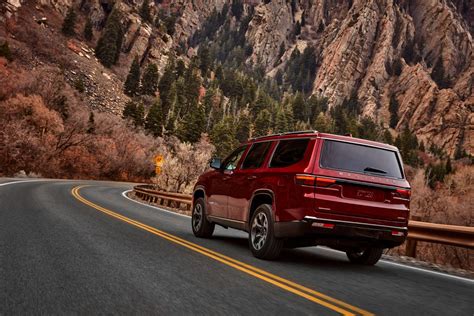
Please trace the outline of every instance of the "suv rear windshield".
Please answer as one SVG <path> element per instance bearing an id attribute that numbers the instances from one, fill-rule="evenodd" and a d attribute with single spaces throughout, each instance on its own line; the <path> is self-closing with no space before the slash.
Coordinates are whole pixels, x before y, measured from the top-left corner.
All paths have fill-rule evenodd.
<path id="1" fill-rule="evenodd" d="M 382 177 L 403 178 L 402 171 L 395 151 L 343 142 L 324 140 L 323 148 L 320 165 L 324 168 L 334 169 L 380 176 Z"/>

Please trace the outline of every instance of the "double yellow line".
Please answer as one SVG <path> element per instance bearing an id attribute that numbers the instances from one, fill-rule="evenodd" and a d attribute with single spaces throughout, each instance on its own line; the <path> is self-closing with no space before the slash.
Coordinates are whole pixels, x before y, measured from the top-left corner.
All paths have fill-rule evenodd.
<path id="1" fill-rule="evenodd" d="M 94 203 L 86 199 L 79 194 L 79 190 L 85 186 L 78 186 L 73 188 L 71 192 L 74 197 L 81 202 L 99 211 L 136 227 L 142 229 L 167 240 L 201 254 L 254 277 L 269 283 L 282 289 L 309 300 L 343 315 L 374 315 L 369 312 L 306 287 L 263 270 L 219 253 L 183 239 L 142 223 L 121 215 Z"/>

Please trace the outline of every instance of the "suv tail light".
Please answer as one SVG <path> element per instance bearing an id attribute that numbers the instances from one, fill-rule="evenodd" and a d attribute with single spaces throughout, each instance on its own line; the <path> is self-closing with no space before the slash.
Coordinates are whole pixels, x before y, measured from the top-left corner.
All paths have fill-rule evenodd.
<path id="1" fill-rule="evenodd" d="M 400 197 L 404 198 L 409 200 L 411 196 L 411 190 L 409 189 L 397 189 L 396 192 Z"/>
<path id="2" fill-rule="evenodd" d="M 332 179 L 318 177 L 311 175 L 300 174 L 295 176 L 295 180 L 296 184 L 310 186 L 327 187 L 331 185 L 336 183 L 336 180 Z"/>

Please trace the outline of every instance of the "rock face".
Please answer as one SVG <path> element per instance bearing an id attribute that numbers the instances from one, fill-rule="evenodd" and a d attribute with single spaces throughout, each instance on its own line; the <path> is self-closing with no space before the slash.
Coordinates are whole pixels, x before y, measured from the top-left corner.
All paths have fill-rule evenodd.
<path id="1" fill-rule="evenodd" d="M 283 70 L 295 47 L 302 52 L 306 46 L 314 47 L 316 54 L 317 70 L 312 89 L 313 94 L 324 96 L 329 99 L 329 106 L 338 105 L 355 91 L 362 106 L 362 113 L 387 126 L 390 115 L 388 108 L 390 98 L 395 97 L 399 104 L 399 121 L 393 133 L 408 127 L 426 144 L 434 143 L 451 155 L 460 147 L 470 153 L 474 153 L 474 46 L 473 41 L 474 17 L 474 6 L 471 0 L 302 0 L 295 1 L 279 0 L 267 1 L 243 0 L 245 12 L 253 12 L 245 37 L 252 50 L 247 62 L 262 65 L 270 77 L 275 75 L 278 69 Z M 138 12 L 144 0 L 123 0 L 116 2 L 124 13 L 125 37 L 120 65 L 114 69 L 120 79 L 124 79 L 132 59 L 137 55 L 143 65 L 150 62 L 156 63 L 161 73 L 170 55 L 174 55 L 203 24 L 214 10 L 220 11 L 225 4 L 231 6 L 232 0 L 164 0 L 159 3 L 150 0 L 153 12 L 168 12 L 176 15 L 175 33 L 171 36 L 156 27 L 142 21 Z M 71 4 L 88 14 L 98 30 L 102 26 L 115 0 L 37 0 L 36 4 L 45 8 L 49 7 L 63 16 Z M 8 7 L 13 8 L 22 4 L 21 0 L 7 0 Z M 229 27 L 239 27 L 235 18 Z M 188 50 L 186 54 L 190 58 L 196 51 Z"/>
<path id="2" fill-rule="evenodd" d="M 294 9 L 285 1 L 274 1 L 257 5 L 246 36 L 254 48 L 251 58 L 264 63 L 269 74 L 274 75 L 274 64 L 278 56 L 280 44 L 284 41 L 287 49 L 300 48 L 309 45 L 314 46 L 318 54 L 318 69 L 313 88 L 313 94 L 323 95 L 329 98 L 330 106 L 341 103 L 355 90 L 363 107 L 363 115 L 368 115 L 387 125 L 389 120 L 388 103 L 392 94 L 400 103 L 397 131 L 409 126 L 424 143 L 434 143 L 452 155 L 459 145 L 472 154 L 474 147 L 474 93 L 474 49 L 472 35 L 473 16 L 468 1 L 418 0 L 407 1 L 399 0 L 355 0 L 351 3 L 340 0 L 305 0 Z M 296 22 L 302 24 L 302 15 L 305 21 L 300 35 L 291 40 Z"/>

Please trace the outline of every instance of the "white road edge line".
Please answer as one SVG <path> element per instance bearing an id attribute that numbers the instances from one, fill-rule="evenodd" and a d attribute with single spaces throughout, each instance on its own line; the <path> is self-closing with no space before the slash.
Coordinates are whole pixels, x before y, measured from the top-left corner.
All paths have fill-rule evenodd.
<path id="1" fill-rule="evenodd" d="M 394 265 L 400 266 L 407 269 L 411 269 L 427 273 L 429 273 L 441 276 L 471 283 L 474 283 L 474 280 L 458 276 L 448 274 L 436 271 L 429 270 L 422 268 L 415 267 L 407 265 L 386 260 L 381 260 L 381 262 L 389 264 Z M 190 216 L 178 213 L 157 207 L 137 201 L 128 197 L 129 196 L 125 195 L 133 190 L 127 190 L 122 192 L 122 196 L 129 200 L 142 205 L 155 209 L 168 213 L 183 217 L 190 218 Z M 318 249 L 323 249 L 330 252 L 335 252 L 339 254 L 343 254 L 343 252 L 324 247 L 318 247 Z"/>
<path id="2" fill-rule="evenodd" d="M 169 213 L 175 215 L 188 218 L 191 218 L 191 216 L 183 214 L 178 213 L 161 208 L 137 201 L 128 197 L 126 193 L 130 192 L 134 190 L 127 190 L 122 192 L 122 196 L 131 201 L 148 207 L 159 210 L 163 212 Z"/>
<path id="3" fill-rule="evenodd" d="M 3 183 L 0 184 L 0 186 L 4 186 L 13 184 L 22 183 L 35 182 L 44 181 L 46 180 L 39 179 L 35 179 L 33 180 L 21 180 L 9 182 Z"/>
<path id="4" fill-rule="evenodd" d="M 404 268 L 411 269 L 441 276 L 471 283 L 474 283 L 474 280 L 458 276 L 445 273 L 426 269 L 424 268 L 415 267 L 408 265 L 394 262 L 382 259 L 381 262 L 388 264 L 399 266 Z M 332 252 L 336 252 L 340 254 L 344 253 L 330 248 L 324 247 L 320 247 L 317 249 L 324 249 L 325 251 Z"/>

